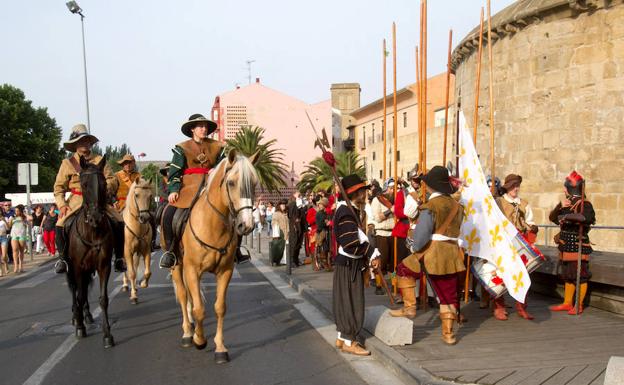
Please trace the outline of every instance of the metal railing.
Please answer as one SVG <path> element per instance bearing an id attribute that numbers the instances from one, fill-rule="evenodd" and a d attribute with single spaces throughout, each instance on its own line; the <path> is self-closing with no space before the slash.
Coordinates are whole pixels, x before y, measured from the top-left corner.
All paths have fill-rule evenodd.
<path id="1" fill-rule="evenodd" d="M 543 234 L 544 238 L 543 246 L 555 246 L 553 239 L 554 233 L 551 233 L 552 229 L 559 229 L 560 226 L 553 224 L 538 224 L 537 227 L 544 230 Z M 624 230 L 624 226 L 600 226 L 591 226 L 591 231 L 598 230 Z M 538 240 L 540 238 L 538 234 Z"/>

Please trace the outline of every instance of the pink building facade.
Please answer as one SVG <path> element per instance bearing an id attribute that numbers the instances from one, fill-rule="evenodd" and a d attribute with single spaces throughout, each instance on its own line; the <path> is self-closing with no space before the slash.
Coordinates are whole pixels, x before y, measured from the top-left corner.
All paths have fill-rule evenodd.
<path id="1" fill-rule="evenodd" d="M 311 160 L 320 155 L 320 151 L 314 148 L 315 136 L 305 113 L 308 112 L 318 131 L 325 128 L 330 136 L 332 127 L 332 118 L 331 101 L 327 100 L 316 104 L 310 104 L 265 86 L 256 78 L 256 82 L 219 95 L 215 99 L 212 111 L 212 117 L 219 125 L 218 135 L 220 140 L 233 139 L 242 126 L 258 126 L 265 129 L 265 135 L 267 139 L 276 139 L 278 147 L 284 152 L 284 161 L 292 174 L 288 183 L 289 188 L 281 193 L 286 196 L 294 191 L 293 187 L 299 180 L 299 176 Z"/>

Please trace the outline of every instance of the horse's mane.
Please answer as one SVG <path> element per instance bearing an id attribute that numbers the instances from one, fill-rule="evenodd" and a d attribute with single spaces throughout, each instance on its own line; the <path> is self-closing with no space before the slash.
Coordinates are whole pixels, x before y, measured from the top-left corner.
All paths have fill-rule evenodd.
<path id="1" fill-rule="evenodd" d="M 239 165 L 239 185 L 241 189 L 241 198 L 253 198 L 253 193 L 258 176 L 255 168 L 248 158 L 242 155 L 237 155 L 235 159 L 234 165 Z M 216 175 L 226 167 L 228 163 L 227 157 L 220 161 L 213 171 L 209 175 L 206 185 L 202 194 L 210 189 L 214 180 Z M 228 170 L 223 170 L 224 174 Z"/>

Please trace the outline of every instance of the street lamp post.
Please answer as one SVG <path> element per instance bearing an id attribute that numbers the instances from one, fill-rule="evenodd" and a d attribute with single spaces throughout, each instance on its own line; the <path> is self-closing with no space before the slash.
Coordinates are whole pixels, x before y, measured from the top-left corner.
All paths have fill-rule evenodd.
<path id="1" fill-rule="evenodd" d="M 85 87 L 86 104 L 87 122 L 87 128 L 90 134 L 91 127 L 90 122 L 89 94 L 88 91 L 87 71 L 86 54 L 86 49 L 84 27 L 84 17 L 83 11 L 77 3 L 76 1 L 70 1 L 65 4 L 71 13 L 80 15 L 81 21 L 82 40 L 83 52 L 84 81 Z"/>

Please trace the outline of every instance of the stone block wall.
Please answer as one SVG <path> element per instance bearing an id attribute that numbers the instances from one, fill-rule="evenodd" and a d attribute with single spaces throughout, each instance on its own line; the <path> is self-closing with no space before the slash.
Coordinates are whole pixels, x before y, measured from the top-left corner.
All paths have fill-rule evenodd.
<path id="1" fill-rule="evenodd" d="M 509 173 L 517 173 L 525 177 L 521 193 L 533 206 L 537 223 L 545 225 L 550 210 L 563 198 L 563 180 L 570 171 L 575 169 L 587 178 L 587 198 L 594 203 L 598 225 L 613 226 L 624 226 L 624 2 L 612 2 L 607 9 L 602 4 L 592 12 L 576 13 L 566 7 L 562 7 L 543 15 L 515 33 L 502 37 L 493 44 L 493 70 L 495 145 L 495 174 L 502 179 Z M 462 109 L 471 128 L 474 117 L 476 66 L 476 52 L 456 64 L 456 77 L 455 98 L 461 98 Z M 488 70 L 487 50 L 484 46 L 481 79 L 478 136 L 477 146 L 486 174 L 490 173 Z M 624 252 L 624 230 L 594 230 L 591 237 L 597 250 Z"/>

